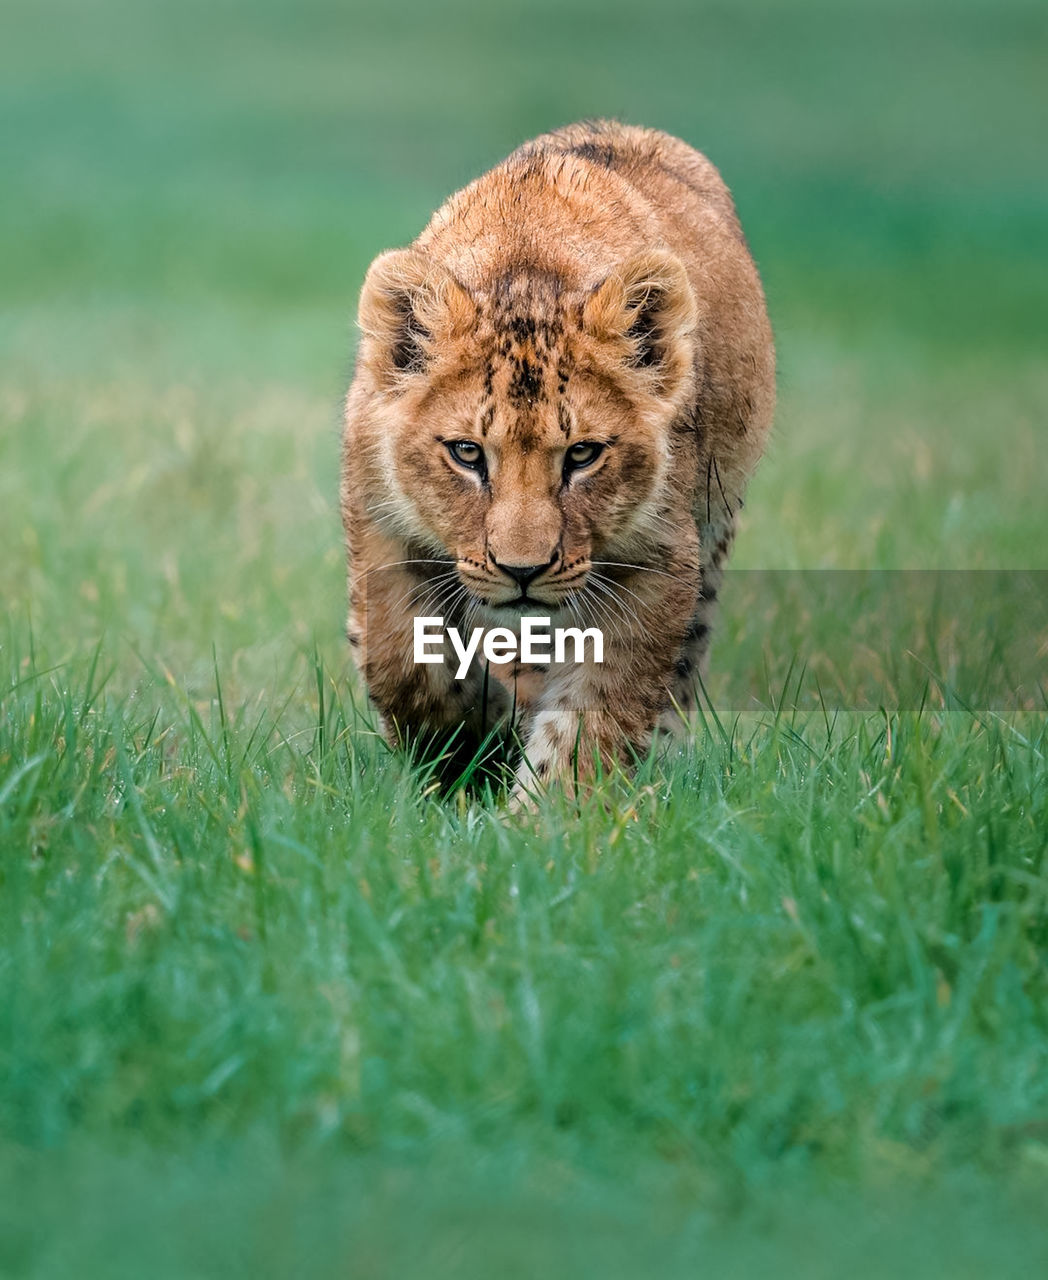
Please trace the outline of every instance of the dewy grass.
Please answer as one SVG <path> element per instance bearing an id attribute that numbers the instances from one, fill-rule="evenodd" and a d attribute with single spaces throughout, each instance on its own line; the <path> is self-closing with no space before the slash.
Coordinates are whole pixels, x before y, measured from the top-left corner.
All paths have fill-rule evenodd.
<path id="1" fill-rule="evenodd" d="M 510 822 L 494 803 L 425 795 L 427 777 L 359 725 L 315 660 L 314 724 L 230 718 L 217 685 L 203 710 L 173 688 L 111 703 L 99 688 L 100 652 L 81 664 L 22 674 L 4 700 L 0 829 L 5 858 L 5 1133 L 28 1146 L 123 1132 L 178 1145 L 189 1133 L 244 1134 L 261 1122 L 296 1139 L 374 1149 L 451 1132 L 468 1141 L 565 1130 L 599 1146 L 608 1131 L 650 1160 L 668 1148 L 744 1173 L 784 1158 L 860 1169 L 881 1142 L 910 1143 L 928 1165 L 960 1159 L 1004 1170 L 1036 1144 L 1048 1097 L 1044 1034 L 1045 842 L 1048 820 L 1043 717 L 981 724 L 962 712 L 742 720 L 669 763 L 650 762 L 636 786 L 613 785 L 580 806 L 560 798 Z"/>
<path id="2" fill-rule="evenodd" d="M 585 1222 L 614 1240 L 626 1184 L 665 1203 L 661 1218 L 631 1204 L 648 1254 L 687 1274 L 673 1231 L 687 1223 L 709 1252 L 726 1247 L 711 1226 L 727 1205 L 750 1206 L 762 1185 L 854 1187 L 897 1225 L 908 1217 L 894 1197 L 906 1185 L 941 1216 L 937 1190 L 964 1169 L 972 1187 L 1026 1187 L 1043 1179 L 1048 1078 L 1045 1050 L 1045 721 L 1037 715 L 986 721 L 928 705 L 919 713 L 802 716 L 784 705 L 703 734 L 679 759 L 646 762 L 635 785 L 613 784 L 582 805 L 555 799 L 509 822 L 492 799 L 432 795 L 425 768 L 386 750 L 312 652 L 301 655 L 296 713 L 237 712 L 224 704 L 220 661 L 206 701 L 147 673 L 131 695 L 109 698 L 104 687 L 109 655 L 101 645 L 81 660 L 51 665 L 40 654 L 10 671 L 0 734 L 0 847 L 4 848 L 0 1126 L 8 1153 L 33 1174 L 11 1191 L 46 1219 L 51 1196 L 37 1152 L 65 1150 L 58 1186 L 102 1176 L 184 1250 L 187 1242 L 146 1186 L 188 1196 L 195 1234 L 209 1239 L 201 1195 L 215 1194 L 249 1233 L 257 1196 L 294 1198 L 293 1218 L 316 1215 L 291 1185 L 345 1197 L 333 1222 L 303 1248 L 332 1268 L 363 1232 L 386 1257 L 424 1246 L 392 1226 L 408 1192 L 438 1236 L 450 1205 L 483 1236 L 500 1217 L 512 1237 L 520 1214 L 554 1212 L 547 1246 Z M 826 1201 L 827 1257 L 838 1255 L 849 1203 Z M 105 1248 L 78 1217 L 100 1259 L 135 1249 L 139 1229 L 126 1226 Z M 798 1207 L 780 1204 L 773 1229 L 788 1236 Z M 440 1190 L 449 1160 L 462 1194 Z M 62 1249 L 24 1246 L 33 1257 L 61 1258 Z M 233 1194 L 218 1167 L 248 1182 Z"/>
<path id="3" fill-rule="evenodd" d="M 1048 538 L 1044 271 L 1043 48 L 1026 0 L 914 6 L 749 3 L 736 9 L 609 0 L 494 8 L 402 2 L 387 16 L 333 0 L 221 5 L 10 0 L 0 55 L 4 101 L 0 422 L 0 1277 L 467 1276 L 1005 1277 L 1048 1273 L 1043 1207 L 1048 1189 L 1048 722 L 1036 576 L 1021 591 L 971 570 L 1044 570 Z M 552 796 L 533 813 L 505 814 L 497 737 L 472 759 L 388 751 L 348 670 L 337 493 L 339 399 L 349 379 L 354 295 L 374 253 L 410 241 L 442 197 L 521 140 L 582 115 L 610 114 L 674 131 L 708 152 L 732 186 L 767 288 L 782 369 L 776 435 L 749 493 L 698 727 L 683 753 L 643 760 L 633 783 L 614 775 L 580 805 Z"/>

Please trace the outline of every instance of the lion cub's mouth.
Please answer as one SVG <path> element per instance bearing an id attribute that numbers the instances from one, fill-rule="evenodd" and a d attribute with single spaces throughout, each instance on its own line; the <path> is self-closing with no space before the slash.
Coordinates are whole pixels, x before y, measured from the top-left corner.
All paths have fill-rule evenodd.
<path id="1" fill-rule="evenodd" d="M 564 603 L 563 596 L 558 595 L 555 599 L 545 599 L 525 592 L 520 595 L 511 599 L 495 601 L 489 599 L 481 601 L 486 607 L 496 612 L 503 610 L 508 611 L 516 611 L 523 614 L 537 614 L 546 615 L 556 612 L 561 609 Z"/>
<path id="2" fill-rule="evenodd" d="M 552 599 L 546 599 L 525 589 L 517 595 L 507 599 L 493 598 L 477 588 L 475 584 L 467 582 L 463 584 L 471 597 L 477 604 L 496 613 L 500 611 L 517 611 L 523 613 L 540 614 L 544 615 L 562 608 L 564 594 L 557 592 Z"/>

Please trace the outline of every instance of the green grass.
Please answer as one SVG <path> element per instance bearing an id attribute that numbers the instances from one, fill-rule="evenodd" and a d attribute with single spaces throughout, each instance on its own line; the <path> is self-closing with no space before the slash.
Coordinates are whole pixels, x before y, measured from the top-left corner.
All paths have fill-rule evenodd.
<path id="1" fill-rule="evenodd" d="M 659 5 L 650 19 L 626 4 L 534 4 L 516 11 L 402 4 L 392 16 L 333 3 L 17 4 L 0 43 L 0 236 L 0 449 L 0 1276 L 885 1276 L 1037 1275 L 1048 1260 L 1042 1208 L 1048 1185 L 1048 793 L 1044 578 L 1014 571 L 1048 569 L 1045 173 L 1035 121 L 1043 112 L 1044 23 L 1033 3 Z M 735 564 L 753 570 L 985 570 L 926 578 L 937 602 L 925 609 L 918 575 L 882 579 L 738 575 L 728 593 L 705 720 L 687 750 L 576 809 L 560 799 L 514 821 L 487 795 L 432 795 L 425 772 L 375 738 L 341 638 L 345 593 L 336 504 L 338 405 L 350 368 L 354 295 L 371 255 L 413 237 L 444 194 L 539 129 L 598 112 L 668 127 L 708 150 L 731 184 L 767 284 L 782 366 L 777 437 L 751 489 Z"/>

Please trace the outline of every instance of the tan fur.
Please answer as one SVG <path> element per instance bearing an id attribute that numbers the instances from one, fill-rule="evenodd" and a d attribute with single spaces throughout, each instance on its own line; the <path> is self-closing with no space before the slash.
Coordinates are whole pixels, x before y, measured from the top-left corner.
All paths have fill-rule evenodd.
<path id="1" fill-rule="evenodd" d="M 531 142 L 447 201 L 410 249 L 382 254 L 369 269 L 359 304 L 361 343 L 345 414 L 342 509 L 348 547 L 351 603 L 349 632 L 363 676 L 392 741 L 464 727 L 475 741 L 515 703 L 526 745 L 517 791 L 556 778 L 566 782 L 646 751 L 658 726 L 674 729 L 693 702 L 692 682 L 705 663 L 714 603 L 748 477 L 762 453 L 774 406 L 774 351 L 762 290 L 727 190 L 711 162 L 683 142 L 655 131 L 596 121 L 567 127 Z M 454 663 L 416 666 L 411 652 L 414 615 L 442 614 L 450 626 L 515 626 L 522 611 L 551 617 L 555 626 L 598 626 L 605 632 L 605 662 L 523 670 L 477 664 L 463 682 L 454 679 Z M 477 445 L 486 469 L 473 469 L 449 452 L 448 441 Z M 591 465 L 565 473 L 581 441 L 604 447 Z M 541 567 L 520 607 L 521 587 L 506 568 Z"/>

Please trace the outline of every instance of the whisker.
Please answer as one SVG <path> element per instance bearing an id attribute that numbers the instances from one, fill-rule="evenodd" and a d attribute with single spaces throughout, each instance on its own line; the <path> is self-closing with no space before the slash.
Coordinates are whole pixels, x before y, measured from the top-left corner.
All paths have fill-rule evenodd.
<path id="1" fill-rule="evenodd" d="M 595 583 L 599 583 L 610 589 L 622 591 L 629 595 L 643 607 L 646 607 L 647 603 L 635 592 L 605 575 L 592 572 L 591 576 Z M 630 610 L 632 615 L 638 623 L 638 625 L 642 625 L 641 620 L 634 611 Z"/>
<path id="2" fill-rule="evenodd" d="M 623 630 L 619 620 L 612 611 L 610 605 L 595 594 L 591 594 L 588 599 L 589 604 L 600 622 L 611 631 L 613 640 L 617 642 L 624 640 L 632 653 L 632 636 Z M 589 588 L 584 588 L 580 595 L 585 595 Z"/>
<path id="3" fill-rule="evenodd" d="M 715 456 L 711 455 L 713 467 L 721 497 L 729 517 L 734 517 L 734 512 L 729 503 L 724 490 L 719 473 L 719 468 Z"/>
<path id="4" fill-rule="evenodd" d="M 428 593 L 435 586 L 456 576 L 455 571 L 428 578 L 409 588 L 398 597 L 390 607 L 395 610 L 403 605 L 407 607 L 415 602 L 415 597 Z"/>
<path id="5" fill-rule="evenodd" d="M 591 584 L 594 590 L 600 590 L 609 602 L 607 606 L 613 613 L 617 609 L 620 622 L 620 637 L 626 637 L 631 654 L 633 650 L 633 643 L 636 633 L 636 629 L 643 630 L 644 624 L 637 612 L 623 599 L 615 593 L 612 588 L 619 585 L 602 581 L 602 575 L 596 575 Z M 627 616 L 635 624 L 636 628 L 626 625 Z"/>
<path id="6" fill-rule="evenodd" d="M 671 574 L 664 571 L 651 568 L 647 566 L 622 562 L 614 562 L 602 560 L 597 560 L 592 563 L 607 567 L 618 567 L 650 573 L 660 576 L 664 576 L 674 581 L 678 581 L 678 575 Z"/>
<path id="7" fill-rule="evenodd" d="M 434 557 L 427 559 L 407 559 L 395 562 L 390 562 L 377 566 L 365 571 L 366 575 L 384 570 L 407 565 L 420 564 L 431 566 L 452 566 L 454 562 L 449 558 Z"/>
<path id="8" fill-rule="evenodd" d="M 591 585 L 595 591 L 599 590 L 605 598 L 609 600 L 616 606 L 626 613 L 640 626 L 641 621 L 637 614 L 617 596 L 605 582 L 599 580 L 599 576 L 591 578 Z"/>
<path id="9" fill-rule="evenodd" d="M 450 607 L 456 603 L 459 593 L 463 591 L 460 583 L 453 582 L 442 585 L 435 600 L 428 607 L 442 610 L 446 613 Z"/>
<path id="10" fill-rule="evenodd" d="M 418 602 L 418 614 L 422 615 L 437 607 L 446 600 L 455 587 L 454 574 L 449 575 L 442 575 L 441 579 L 431 580 L 421 586 L 425 594 Z"/>

